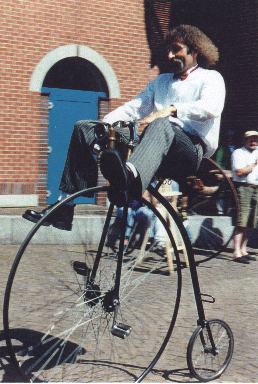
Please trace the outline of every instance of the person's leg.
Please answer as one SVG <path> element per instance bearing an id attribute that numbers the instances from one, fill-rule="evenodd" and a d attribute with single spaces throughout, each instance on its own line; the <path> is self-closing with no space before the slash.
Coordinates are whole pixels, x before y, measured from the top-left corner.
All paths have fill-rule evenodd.
<path id="1" fill-rule="evenodd" d="M 127 224 L 125 234 L 125 240 L 124 245 L 128 245 L 128 240 L 131 234 L 132 229 L 134 224 L 135 219 L 135 210 L 134 210 L 130 207 L 128 207 L 127 222 Z M 120 227 L 121 225 L 121 221 L 123 214 L 123 207 L 119 207 L 118 209 L 117 207 L 117 216 L 120 220 Z"/>
<path id="2" fill-rule="evenodd" d="M 134 210 L 130 207 L 128 207 L 127 224 L 126 230 L 125 232 L 125 236 L 127 240 L 128 240 L 131 234 L 131 232 L 133 228 L 135 220 L 135 210 Z M 128 244 L 128 241 L 125 243 Z"/>
<path id="3" fill-rule="evenodd" d="M 115 194 L 112 197 L 114 204 L 124 204 L 126 197 L 116 201 L 116 191 L 128 191 L 129 197 L 134 194 L 133 198 L 139 200 L 142 194 L 147 188 L 151 180 L 157 171 L 162 171 L 162 175 L 166 177 L 172 177 L 177 175 L 183 179 L 197 169 L 202 157 L 202 149 L 199 143 L 200 152 L 188 136 L 178 127 L 174 125 L 167 119 L 157 119 L 148 126 L 143 133 L 139 144 L 135 149 L 129 160 L 125 165 L 118 153 L 111 151 L 103 153 L 100 160 L 100 165 L 103 176 L 109 181 Z M 132 166 L 136 171 L 136 175 L 131 167 Z"/>
<path id="4" fill-rule="evenodd" d="M 66 161 L 60 183 L 59 188 L 62 192 L 74 193 L 83 189 L 96 186 L 97 182 L 97 176 L 98 174 L 96 161 L 94 158 L 92 150 L 92 145 L 95 138 L 94 133 L 94 127 L 98 121 L 90 121 L 82 120 L 75 124 L 68 149 Z"/>
<path id="5" fill-rule="evenodd" d="M 252 185 L 248 188 L 251 193 L 250 194 L 250 213 L 248 223 L 248 228 L 246 228 L 246 230 L 243 235 L 241 247 L 241 251 L 243 256 L 249 260 L 254 261 L 258 260 L 254 256 L 250 255 L 247 250 L 248 236 L 249 228 L 256 228 L 257 226 L 258 206 L 258 186 L 256 185 Z"/>
<path id="6" fill-rule="evenodd" d="M 75 124 L 68 149 L 67 156 L 64 168 L 59 187 L 59 190 L 63 192 L 73 193 L 86 188 L 96 187 L 97 182 L 98 173 L 96 160 L 93 155 L 93 144 L 95 140 L 94 129 L 97 124 L 101 124 L 101 122 L 93 120 L 81 120 Z M 129 141 L 129 133 L 128 129 L 120 128 L 118 126 L 117 131 L 122 137 L 125 143 Z"/>
<path id="7" fill-rule="evenodd" d="M 249 260 L 246 257 L 247 253 L 246 246 L 247 244 L 248 224 L 250 217 L 251 212 L 252 196 L 252 188 L 248 185 L 244 183 L 236 184 L 237 191 L 239 203 L 239 215 L 236 227 L 234 233 L 233 237 L 234 243 L 234 251 L 233 256 L 235 261 L 246 264 L 249 264 Z"/>
<path id="8" fill-rule="evenodd" d="M 141 178 L 143 190 L 147 188 L 151 180 L 155 174 L 161 175 L 164 178 L 170 178 L 177 181 L 185 178 L 194 173 L 200 164 L 203 152 L 202 148 L 198 143 L 198 149 L 186 133 L 182 131 L 182 129 L 172 123 L 167 119 L 157 119 L 146 128 L 140 143 L 135 150 L 129 160 L 129 162 L 133 164 L 139 173 Z"/>
<path id="9" fill-rule="evenodd" d="M 158 220 L 156 216 L 157 215 L 154 215 L 151 220 L 149 235 L 149 239 L 154 240 L 156 228 L 156 221 Z"/>
<path id="10" fill-rule="evenodd" d="M 143 206 L 136 210 L 135 216 L 135 220 L 141 222 L 141 228 L 144 234 L 148 227 L 150 222 L 153 215 L 152 211 L 147 207 Z"/>
<path id="11" fill-rule="evenodd" d="M 137 228 L 140 235 L 139 242 L 141 245 L 144 238 L 146 232 L 151 225 L 151 222 L 153 214 L 151 210 L 147 207 L 146 206 L 142 206 L 137 209 L 135 213 L 135 219 L 138 223 Z"/>
<path id="12" fill-rule="evenodd" d="M 157 119 L 147 126 L 144 131 L 140 138 L 140 143 L 135 149 L 130 158 L 128 162 L 134 165 L 140 176 L 142 184 L 142 193 L 146 190 L 153 177 L 156 173 L 165 156 L 167 155 L 170 147 L 174 139 L 175 135 L 174 131 L 173 126 L 169 120 L 164 118 L 160 119 Z"/>
<path id="13" fill-rule="evenodd" d="M 242 256 L 244 256 L 248 255 L 247 249 L 246 246 L 247 248 L 248 236 L 247 238 L 248 232 L 248 228 L 243 228 L 242 237 L 240 247 Z"/>
<path id="14" fill-rule="evenodd" d="M 165 248 L 166 240 L 166 231 L 163 225 L 159 219 L 157 217 L 155 221 L 154 238 L 157 244 Z M 165 212 L 160 204 L 158 204 L 157 203 L 156 208 L 162 216 L 166 219 L 167 218 L 163 216 Z"/>
<path id="15" fill-rule="evenodd" d="M 242 255 L 241 251 L 241 247 L 243 235 L 243 228 L 237 226 L 235 229 L 234 234 L 234 238 L 233 236 L 234 242 L 234 258 L 240 258 Z"/>
<path id="16" fill-rule="evenodd" d="M 123 212 L 123 208 L 117 208 L 116 212 L 116 216 L 115 220 L 111 225 L 109 228 L 107 236 L 106 246 L 111 248 L 111 249 L 115 250 L 115 246 L 117 241 L 120 237 L 121 233 L 121 227 Z"/>
<path id="17" fill-rule="evenodd" d="M 96 160 L 94 159 L 91 146 L 94 140 L 94 127 L 98 121 L 80 121 L 75 124 L 70 142 L 65 165 L 59 188 L 61 191 L 61 195 L 59 199 L 63 199 L 70 194 L 88 187 L 94 187 L 97 183 L 97 167 Z M 55 217 L 51 215 L 45 225 L 52 225 L 59 229 L 71 231 L 74 212 L 74 203 L 66 204 L 56 212 Z M 26 219 L 35 223 L 43 217 L 52 207 L 58 203 L 58 201 L 48 207 L 41 212 L 31 210 L 27 210 L 22 216 Z"/>
<path id="18" fill-rule="evenodd" d="M 249 264 L 249 262 L 246 258 L 242 252 L 243 249 L 247 250 L 246 249 L 247 236 L 248 228 L 244 227 L 237 226 L 235 229 L 233 238 L 234 242 L 234 261 L 236 261 L 245 264 Z"/>

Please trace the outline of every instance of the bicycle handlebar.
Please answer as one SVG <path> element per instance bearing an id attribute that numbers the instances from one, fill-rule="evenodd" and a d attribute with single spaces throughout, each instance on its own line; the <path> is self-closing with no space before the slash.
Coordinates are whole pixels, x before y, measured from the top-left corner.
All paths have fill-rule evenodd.
<path id="1" fill-rule="evenodd" d="M 129 144 L 133 143 L 134 139 L 136 139 L 137 133 L 138 125 L 136 121 L 118 121 L 112 124 L 111 124 L 100 122 L 94 127 L 94 129 L 95 137 L 97 141 L 101 141 L 105 138 L 109 136 L 110 136 L 110 132 L 112 129 L 121 128 L 129 128 L 130 134 L 130 140 Z"/>

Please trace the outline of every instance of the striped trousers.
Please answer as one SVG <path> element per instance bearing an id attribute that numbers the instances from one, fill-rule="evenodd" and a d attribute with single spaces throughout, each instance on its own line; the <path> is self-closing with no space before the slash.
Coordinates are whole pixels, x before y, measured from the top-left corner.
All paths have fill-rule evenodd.
<path id="1" fill-rule="evenodd" d="M 164 178 L 170 178 L 182 185 L 187 176 L 193 175 L 199 167 L 203 154 L 203 149 L 200 138 L 187 135 L 182 129 L 172 123 L 166 118 L 157 119 L 146 127 L 140 138 L 140 142 L 134 150 L 129 160 L 136 167 L 141 179 L 143 192 L 146 190 L 154 175 Z M 96 186 L 97 182 L 97 166 L 96 161 L 93 156 L 94 131 L 94 127 L 97 121 L 89 120 L 83 120 L 76 123 L 74 127 L 60 184 L 59 189 L 64 192 L 73 193 L 83 189 Z M 129 131 L 125 128 L 118 132 L 123 135 L 125 142 L 129 142 Z"/>

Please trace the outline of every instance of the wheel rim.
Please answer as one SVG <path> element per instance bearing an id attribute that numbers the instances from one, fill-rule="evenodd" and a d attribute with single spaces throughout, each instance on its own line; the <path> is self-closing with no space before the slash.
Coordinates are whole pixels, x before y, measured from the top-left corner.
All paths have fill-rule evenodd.
<path id="1" fill-rule="evenodd" d="M 187 216 L 188 215 L 193 224 L 190 228 L 195 230 L 195 234 L 192 246 L 203 252 L 208 251 L 215 256 L 226 248 L 232 237 L 239 211 L 238 198 L 234 187 L 230 179 L 222 169 L 211 159 L 203 159 L 196 177 L 204 182 L 205 189 L 203 190 L 196 188 L 194 191 L 192 182 L 189 181 L 189 186 L 186 194 L 188 198 Z M 220 180 L 216 179 L 220 176 Z"/>
<path id="2" fill-rule="evenodd" d="M 156 358 L 161 347 L 171 331 L 171 319 L 175 320 L 175 313 L 178 309 L 178 279 L 180 272 L 169 275 L 166 261 L 154 252 L 150 252 L 141 265 L 137 265 L 137 252 L 124 257 L 122 272 L 119 308 L 116 321 L 133 328 L 130 335 L 123 340 L 111 334 L 114 313 L 108 304 L 114 283 L 114 274 L 116 266 L 116 253 L 104 246 L 103 255 L 92 289 L 94 295 L 85 299 L 85 286 L 87 267 L 92 269 L 97 247 L 83 236 L 80 244 L 43 245 L 33 244 L 35 238 L 33 234 L 16 261 L 9 279 L 4 308 L 5 328 L 13 363 L 19 363 L 19 371 L 25 379 L 47 381 L 129 381 L 137 379 Z M 49 229 L 40 225 L 36 232 L 37 236 L 42 232 L 46 237 Z M 59 237 L 60 231 L 56 230 L 55 234 Z M 72 233 L 66 235 L 71 237 Z"/>

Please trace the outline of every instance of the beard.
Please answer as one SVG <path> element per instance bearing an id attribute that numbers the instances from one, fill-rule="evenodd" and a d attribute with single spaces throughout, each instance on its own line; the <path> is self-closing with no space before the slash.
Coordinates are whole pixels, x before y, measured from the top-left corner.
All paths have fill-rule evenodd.
<path id="1" fill-rule="evenodd" d="M 169 64 L 170 72 L 175 74 L 179 74 L 179 73 L 183 72 L 184 68 L 184 63 L 182 59 L 176 58 L 174 58 L 170 60 Z"/>

